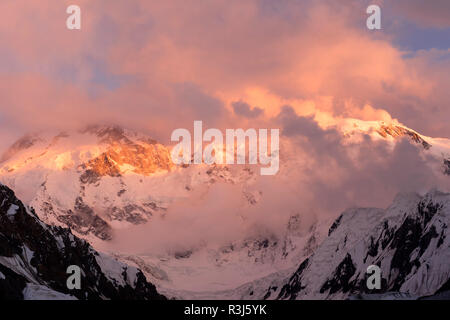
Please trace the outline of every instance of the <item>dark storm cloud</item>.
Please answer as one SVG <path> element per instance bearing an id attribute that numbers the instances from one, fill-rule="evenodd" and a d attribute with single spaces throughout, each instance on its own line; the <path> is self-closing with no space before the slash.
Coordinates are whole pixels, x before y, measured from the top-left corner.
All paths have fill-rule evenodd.
<path id="1" fill-rule="evenodd" d="M 255 118 L 259 116 L 264 113 L 263 109 L 257 107 L 251 108 L 251 106 L 243 101 L 232 102 L 232 106 L 235 114 L 243 116 L 249 118 Z"/>

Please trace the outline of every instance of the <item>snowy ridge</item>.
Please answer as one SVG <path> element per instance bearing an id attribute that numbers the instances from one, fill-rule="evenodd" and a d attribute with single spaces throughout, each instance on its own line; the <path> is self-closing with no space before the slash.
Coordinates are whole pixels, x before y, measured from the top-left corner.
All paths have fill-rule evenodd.
<path id="1" fill-rule="evenodd" d="M 164 216 L 168 206 L 177 201 L 188 198 L 197 186 L 210 185 L 220 181 L 231 184 L 240 184 L 251 180 L 255 173 L 246 169 L 233 170 L 225 166 L 190 166 L 178 168 L 171 163 L 168 148 L 143 135 L 117 127 L 92 127 L 79 132 L 51 134 L 28 135 L 17 142 L 4 154 L 0 169 L 0 181 L 15 190 L 20 198 L 36 210 L 39 217 L 48 224 L 69 227 L 79 236 L 91 240 L 111 240 L 115 230 L 146 223 L 155 216 Z"/>
<path id="2" fill-rule="evenodd" d="M 252 186 L 256 179 L 254 168 L 246 166 L 204 165 L 174 167 L 170 161 L 168 148 L 145 136 L 119 127 L 91 127 L 81 131 L 61 133 L 44 133 L 26 136 L 11 147 L 4 155 L 0 164 L 0 180 L 15 190 L 46 224 L 70 228 L 75 235 L 88 241 L 98 249 L 103 250 L 100 244 L 110 242 L 119 233 L 169 215 L 171 207 L 197 195 L 201 192 L 206 193 L 215 185 L 223 183 L 241 192 L 246 206 L 254 206 L 265 196 Z M 294 273 L 301 261 L 306 261 L 304 267 L 308 266 L 314 256 L 316 263 L 326 266 L 316 274 L 311 271 L 311 275 L 321 281 L 320 274 L 331 274 L 337 270 L 335 265 L 346 261 L 346 250 L 362 241 L 389 211 L 378 209 L 357 209 L 344 215 L 352 227 L 346 231 L 346 237 L 335 239 L 336 243 L 326 242 L 341 233 L 332 232 L 326 239 L 330 221 L 320 221 L 315 224 L 315 229 L 298 233 L 290 231 L 287 225 L 285 235 L 258 234 L 220 247 L 206 244 L 184 251 L 153 254 L 149 252 L 133 255 L 115 251 L 108 252 L 118 260 L 141 269 L 147 278 L 169 297 L 210 299 L 223 298 L 246 299 L 277 298 L 288 277 Z M 399 138 L 405 137 L 422 148 L 424 156 L 432 155 L 441 164 L 436 170 L 450 175 L 450 140 L 427 137 L 401 125 L 348 119 L 337 125 L 345 137 L 354 142 L 365 135 L 385 141 L 393 146 Z M 123 285 L 122 267 L 98 255 L 96 262 L 108 271 L 107 279 Z M 290 166 L 295 164 L 282 161 L 278 179 L 289 179 Z M 401 207 L 414 209 L 416 198 L 408 196 Z M 316 295 L 309 293 L 304 296 L 318 298 L 338 298 L 338 292 L 328 295 L 320 293 Z M 314 251 L 325 238 L 322 246 L 323 256 L 316 256 Z M 389 219 L 390 223 L 400 223 L 402 216 L 398 214 Z M 11 219 L 14 215 L 14 207 L 9 207 L 6 216 Z M 335 230 L 341 230 L 343 222 L 335 224 Z M 282 298 L 295 297 L 284 292 Z M 347 297 L 349 293 L 345 292 L 339 297 Z M 133 276 L 127 276 L 133 285 Z"/>
<path id="3" fill-rule="evenodd" d="M 393 292 L 397 292 L 415 297 L 432 295 L 448 283 L 450 276 L 450 239 L 448 233 L 448 226 L 450 222 L 450 194 L 432 191 L 422 197 L 416 194 L 399 195 L 389 209 L 354 209 L 344 212 L 336 221 L 331 229 L 329 235 L 313 254 L 302 262 L 295 273 L 287 280 L 283 286 L 269 287 L 265 297 L 271 299 L 345 299 L 354 295 Z M 382 273 L 382 289 L 378 292 L 373 292 L 366 287 L 366 270 L 369 265 L 379 265 Z"/>
<path id="4" fill-rule="evenodd" d="M 56 227 L 47 226 L 40 221 L 33 211 L 27 208 L 18 200 L 10 189 L 0 184 L 0 299 L 138 299 L 163 299 L 164 297 L 158 294 L 154 286 L 147 282 L 141 271 L 105 255 L 97 252 L 86 242 L 76 237 L 67 229 Z M 69 290 L 66 285 L 67 276 L 66 271 L 70 265 L 77 265 L 82 269 L 81 288 L 76 290 Z M 10 214 L 12 207 L 15 214 Z"/>
<path id="5" fill-rule="evenodd" d="M 419 133 L 412 129 L 398 123 L 387 123 L 383 121 L 364 121 L 356 119 L 343 119 L 338 125 L 338 127 L 346 138 L 350 141 L 358 141 L 363 139 L 363 135 L 369 135 L 372 139 L 385 141 L 393 145 L 400 138 L 406 137 L 412 142 L 422 147 L 424 151 L 424 155 L 430 155 L 436 159 L 441 165 L 434 170 L 450 175 L 450 139 L 444 138 L 435 138 L 426 136 Z"/>
<path id="6" fill-rule="evenodd" d="M 175 167 L 171 162 L 168 147 L 162 145 L 144 135 L 118 127 L 94 126 L 75 132 L 47 133 L 28 135 L 18 141 L 4 154 L 0 163 L 0 181 L 14 190 L 25 203 L 33 207 L 40 218 L 48 224 L 70 227 L 76 235 L 89 240 L 112 240 L 115 230 L 146 223 L 156 216 L 162 217 L 172 204 L 191 197 L 193 190 L 221 182 L 242 187 L 245 195 L 250 203 L 257 201 L 257 194 L 246 191 L 256 178 L 252 167 L 217 165 L 211 167 L 204 165 Z M 450 174 L 450 140 L 423 136 L 413 130 L 400 125 L 374 121 L 363 121 L 355 119 L 346 119 L 337 124 L 343 135 L 353 142 L 368 134 L 374 139 L 382 139 L 393 145 L 398 138 L 407 137 L 413 142 L 423 146 L 424 156 L 428 154 L 437 159 L 438 167 L 433 169 L 445 174 Z M 289 175 L 288 161 L 283 161 L 280 176 Z"/>

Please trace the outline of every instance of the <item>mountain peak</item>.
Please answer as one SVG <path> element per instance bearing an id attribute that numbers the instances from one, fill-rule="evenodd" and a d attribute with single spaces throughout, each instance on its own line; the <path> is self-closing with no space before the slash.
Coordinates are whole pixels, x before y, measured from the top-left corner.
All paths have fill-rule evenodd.
<path id="1" fill-rule="evenodd" d="M 117 171 L 121 173 L 128 171 L 146 175 L 152 174 L 160 170 L 169 170 L 172 166 L 167 148 L 150 137 L 115 125 L 111 126 L 91 125 L 81 130 L 55 133 L 48 132 L 35 134 L 28 134 L 16 141 L 5 153 L 1 159 L 2 166 L 1 171 L 6 172 L 12 172 L 24 168 L 32 168 L 37 166 L 51 169 L 90 168 L 99 168 L 99 163 L 103 163 L 105 158 L 111 161 L 108 165 L 115 165 Z"/>
<path id="2" fill-rule="evenodd" d="M 423 137 L 413 130 L 399 125 L 386 125 L 382 123 L 377 131 L 381 136 L 385 138 L 388 136 L 390 136 L 394 138 L 400 137 L 409 136 L 412 141 L 416 143 L 420 144 L 424 147 L 423 148 L 427 150 L 431 148 L 432 145 L 426 141 Z"/>

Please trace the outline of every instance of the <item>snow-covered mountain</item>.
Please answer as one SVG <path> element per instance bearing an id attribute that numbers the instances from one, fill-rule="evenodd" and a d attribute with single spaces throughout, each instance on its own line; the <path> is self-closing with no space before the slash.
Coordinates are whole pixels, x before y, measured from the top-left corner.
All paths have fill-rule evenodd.
<path id="1" fill-rule="evenodd" d="M 21 198 L 35 208 L 39 217 L 47 223 L 67 226 L 80 235 L 93 235 L 102 239 L 111 239 L 111 222 L 138 223 L 146 222 L 153 214 L 163 214 L 167 203 L 162 195 L 155 191 L 156 187 L 154 183 L 144 182 L 142 178 L 170 170 L 171 165 L 167 149 L 146 137 L 114 127 L 91 127 L 80 132 L 74 132 L 69 137 L 68 133 L 27 135 L 15 143 L 3 156 L 2 181 L 16 191 Z M 134 173 L 124 177 L 125 172 Z"/>
<path id="2" fill-rule="evenodd" d="M 446 174 L 450 174 L 450 139 L 444 138 L 435 138 L 426 136 L 419 133 L 412 129 L 397 123 L 387 123 L 383 121 L 364 121 L 352 118 L 343 120 L 339 123 L 338 127 L 345 137 L 353 141 L 359 139 L 361 139 L 362 135 L 369 135 L 372 139 L 379 140 L 384 140 L 392 145 L 400 138 L 406 137 L 412 142 L 422 147 L 425 153 L 434 157 L 441 164 L 436 170 Z"/>
<path id="3" fill-rule="evenodd" d="M 168 147 L 158 143 L 149 137 L 118 127 L 94 127 L 79 131 L 58 133 L 43 133 L 28 135 L 16 142 L 3 156 L 0 163 L 0 181 L 14 190 L 25 203 L 33 207 L 38 217 L 49 225 L 69 227 L 75 235 L 87 240 L 97 249 L 101 251 L 106 247 L 101 244 L 114 241 L 117 234 L 162 219 L 171 214 L 170 209 L 186 200 L 205 193 L 219 183 L 227 184 L 240 192 L 240 199 L 235 208 L 255 206 L 266 196 L 254 186 L 258 170 L 249 166 L 215 166 L 197 165 L 176 167 L 170 160 Z M 253 299 L 287 297 L 281 295 L 281 288 L 287 285 L 287 279 L 297 270 L 299 263 L 313 257 L 328 239 L 327 232 L 333 218 L 310 222 L 303 222 L 301 212 L 287 213 L 284 229 L 277 234 L 263 231 L 251 234 L 223 245 L 204 243 L 181 250 L 169 251 L 163 254 L 148 252 L 135 254 L 107 249 L 118 260 L 141 269 L 146 278 L 157 286 L 159 291 L 169 297 L 210 299 L 215 298 Z M 401 125 L 348 119 L 337 126 L 348 142 L 355 142 L 367 135 L 394 145 L 398 138 L 406 137 L 422 148 L 423 154 L 433 156 L 438 164 L 435 169 L 441 174 L 450 174 L 450 140 L 427 137 Z M 277 179 L 288 181 L 290 177 L 289 162 L 281 160 L 281 167 Z M 360 228 L 369 232 L 373 221 L 365 216 L 362 209 L 360 223 L 368 222 Z M 365 234 L 362 230 L 355 237 L 363 238 Z M 237 222 L 245 221 L 246 217 L 237 217 Z M 329 297 L 321 294 L 320 298 Z"/>
<path id="4" fill-rule="evenodd" d="M 303 224 L 299 216 L 292 216 L 286 227 L 286 231 L 280 235 L 262 233 L 247 237 L 243 240 L 236 240 L 225 246 L 206 244 L 191 251 L 178 252 L 174 255 L 169 253 L 165 254 L 113 254 L 116 258 L 142 270 L 148 279 L 157 286 L 158 290 L 166 296 L 181 299 L 253 299 L 262 297 L 262 293 L 272 281 L 283 280 L 295 271 L 295 266 L 314 252 L 321 241 L 326 231 L 327 223 L 314 224 L 307 230 L 303 230 Z"/>
<path id="5" fill-rule="evenodd" d="M 412 194 L 399 194 L 393 204 L 385 210 L 372 208 L 346 210 L 330 227 L 328 236 L 312 255 L 300 263 L 298 269 L 283 283 L 279 283 L 269 286 L 264 296 L 265 299 L 344 299 L 357 296 L 362 297 L 382 293 L 386 294 L 395 292 L 398 298 L 404 297 L 415 298 L 430 296 L 445 290 L 450 290 L 450 240 L 448 227 L 450 223 L 450 194 L 432 191 L 423 196 Z M 366 283 L 368 276 L 366 268 L 372 264 L 381 267 L 381 289 L 373 291 L 367 288 Z"/>
<path id="6" fill-rule="evenodd" d="M 143 135 L 117 127 L 90 127 L 85 130 L 69 133 L 27 135 L 15 143 L 3 156 L 0 171 L 0 181 L 12 188 L 27 203 L 34 208 L 41 219 L 50 224 L 70 227 L 75 233 L 86 238 L 111 239 L 113 229 L 121 229 L 131 225 L 143 224 L 156 215 L 163 216 L 168 206 L 175 201 L 189 197 L 190 192 L 196 185 L 210 184 L 220 180 L 232 183 L 250 179 L 253 174 L 252 170 L 241 170 L 237 175 L 233 175 L 228 167 L 186 167 L 176 168 L 171 161 L 168 148 Z"/>
<path id="7" fill-rule="evenodd" d="M 40 221 L 33 210 L 26 207 L 15 195 L 13 191 L 0 184 L 0 299 L 113 299 L 164 299 L 146 279 L 142 272 L 136 268 L 125 264 L 111 257 L 97 252 L 85 241 L 74 236 L 69 229 L 59 227 L 49 226 Z M 66 283 L 69 276 L 66 272 L 70 265 L 75 265 L 79 267 L 82 273 L 80 289 L 68 290 Z"/>
<path id="8" fill-rule="evenodd" d="M 122 229 L 128 226 L 145 223 L 155 216 L 164 216 L 169 206 L 174 202 L 191 197 L 193 189 L 199 186 L 210 185 L 218 181 L 243 186 L 243 193 L 250 203 L 258 200 L 258 191 L 247 192 L 245 187 L 254 181 L 256 170 L 247 166 L 208 166 L 202 165 L 177 167 L 171 162 L 169 148 L 156 142 L 147 136 L 118 127 L 92 126 L 80 131 L 69 132 L 28 134 L 12 145 L 2 156 L 0 162 L 0 181 L 13 189 L 23 201 L 33 207 L 40 218 L 47 223 L 70 227 L 75 233 L 88 239 L 97 238 L 104 240 L 112 239 L 113 229 Z M 450 174 L 450 140 L 425 137 L 410 129 L 399 125 L 349 119 L 338 125 L 344 136 L 353 141 L 368 133 L 375 139 L 381 139 L 393 144 L 398 137 L 407 136 L 414 142 L 423 146 L 424 151 L 438 159 L 441 165 L 436 170 Z M 282 161 L 282 166 L 289 165 Z"/>

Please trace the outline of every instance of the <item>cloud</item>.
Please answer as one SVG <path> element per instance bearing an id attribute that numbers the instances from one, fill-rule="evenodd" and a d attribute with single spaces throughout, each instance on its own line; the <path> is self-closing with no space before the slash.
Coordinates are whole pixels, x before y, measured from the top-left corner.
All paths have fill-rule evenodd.
<path id="1" fill-rule="evenodd" d="M 272 3 L 257 1 L 217 1 L 192 5 L 185 1 L 157 2 L 126 1 L 120 2 L 79 0 L 83 20 L 81 32 L 65 29 L 66 2 L 41 1 L 37 3 L 20 0 L 1 2 L 0 9 L 6 17 L 0 22 L 0 36 L 8 46 L 1 49 L 0 69 L 2 86 L 11 89 L 4 92 L 6 101 L 0 108 L 0 115 L 7 115 L 12 127 L 32 130 L 84 121 L 85 116 L 93 122 L 112 122 L 150 132 L 165 140 L 173 128 L 186 127 L 194 118 L 203 117 L 213 126 L 234 126 L 238 120 L 245 124 L 258 115 L 273 116 L 285 103 L 267 106 L 246 99 L 246 94 L 254 88 L 267 92 L 279 101 L 313 101 L 315 110 L 330 111 L 336 116 L 359 116 L 366 113 L 363 108 L 370 103 L 375 110 L 382 110 L 409 126 L 428 135 L 450 136 L 450 130 L 445 120 L 449 117 L 448 76 L 443 72 L 449 63 L 448 52 L 428 50 L 408 57 L 393 45 L 389 35 L 370 33 L 364 26 L 364 6 L 355 0 L 343 6 L 331 1 L 280 2 Z M 434 6 L 430 2 L 427 7 L 444 10 L 444 3 Z M 256 108 L 231 104 L 241 100 Z M 29 78 L 39 79 L 25 86 Z M 332 103 L 323 103 L 324 99 L 331 99 Z"/>
<path id="2" fill-rule="evenodd" d="M 163 221 L 136 230 L 137 239 L 149 233 L 169 246 L 176 246 L 181 238 L 190 246 L 200 245 L 195 235 L 200 234 L 219 243 L 239 237 L 242 229 L 233 229 L 240 216 L 248 217 L 245 226 L 259 224 L 278 234 L 292 211 L 298 210 L 313 223 L 315 215 L 333 215 L 351 205 L 387 205 L 399 190 L 424 190 L 434 185 L 445 187 L 415 146 L 404 140 L 392 149 L 368 138 L 356 144 L 347 143 L 336 129 L 323 127 L 347 116 L 368 120 L 399 121 L 424 134 L 450 138 L 449 50 L 443 48 L 405 52 L 395 45 L 395 36 L 387 32 L 370 32 L 365 26 L 365 7 L 361 1 L 350 1 L 344 5 L 335 1 L 234 1 L 224 0 L 196 2 L 182 1 L 77 1 L 82 10 L 82 31 L 69 31 L 65 27 L 67 1 L 1 1 L 0 37 L 3 44 L 0 50 L 0 122 L 8 128 L 2 136 L 2 144 L 20 132 L 53 128 L 74 128 L 94 123 L 114 123 L 148 133 L 162 142 L 167 142 L 175 128 L 191 128 L 194 120 L 203 120 L 205 127 L 226 128 L 282 128 L 282 163 L 289 163 L 287 178 L 275 177 L 258 177 L 257 185 L 266 195 L 264 202 L 237 215 L 235 203 L 240 203 L 240 195 L 219 185 L 211 194 L 224 196 L 216 202 L 211 195 L 199 195 L 199 203 L 185 203 L 171 209 L 176 213 Z M 399 2 L 399 9 L 411 19 L 429 25 L 446 27 L 446 2 L 427 2 L 424 7 L 406 6 L 409 2 Z M 169 234 L 164 230 L 176 230 Z"/>
<path id="3" fill-rule="evenodd" d="M 216 183 L 209 189 L 205 186 L 193 190 L 190 197 L 171 206 L 163 218 L 155 217 L 145 225 L 117 231 L 113 243 L 105 244 L 105 249 L 137 254 L 173 254 L 181 252 L 195 251 L 204 247 L 218 248 L 249 239 L 258 238 L 284 239 L 289 218 L 297 214 L 300 218 L 300 233 L 307 233 L 312 226 L 320 221 L 329 221 L 335 218 L 345 209 L 351 207 L 386 207 L 391 203 L 398 192 L 426 192 L 435 187 L 444 191 L 450 191 L 447 177 L 435 173 L 432 168 L 437 163 L 407 138 L 400 140 L 392 147 L 384 141 L 376 141 L 367 136 L 358 142 L 349 140 L 334 128 L 322 129 L 312 117 L 298 116 L 291 107 L 285 106 L 274 121 L 280 125 L 282 136 L 280 172 L 274 176 L 256 176 L 253 184 L 247 186 Z M 244 193 L 261 194 L 260 200 L 254 205 L 249 205 Z M 240 170 L 237 166 L 229 170 Z"/>
<path id="4" fill-rule="evenodd" d="M 264 110 L 258 107 L 251 108 L 250 105 L 242 101 L 236 101 L 238 102 L 233 102 L 232 105 L 234 112 L 236 115 L 240 115 L 249 118 L 255 118 L 259 116 L 264 113 Z"/>
<path id="5" fill-rule="evenodd" d="M 340 132 L 333 128 L 323 129 L 312 118 L 299 116 L 289 107 L 285 107 L 278 117 L 283 135 L 291 141 L 291 149 L 286 157 L 297 165 L 289 164 L 289 177 L 299 193 L 311 194 L 311 203 L 316 205 L 317 212 L 326 212 L 330 214 L 337 208 L 343 209 L 352 206 L 373 206 L 388 205 L 398 192 L 425 192 L 434 187 L 447 190 L 448 186 L 447 177 L 435 173 L 432 168 L 437 162 L 422 152 L 421 146 L 413 145 L 407 138 L 403 139 L 392 148 L 384 141 L 375 141 L 366 135 L 362 141 L 354 142 L 348 141 Z"/>
<path id="6" fill-rule="evenodd" d="M 403 16 L 416 23 L 419 25 L 426 27 L 443 28 L 450 28 L 450 2 L 445 0 L 426 1 L 416 0 L 397 0 L 386 4 L 392 7 L 396 14 Z"/>

